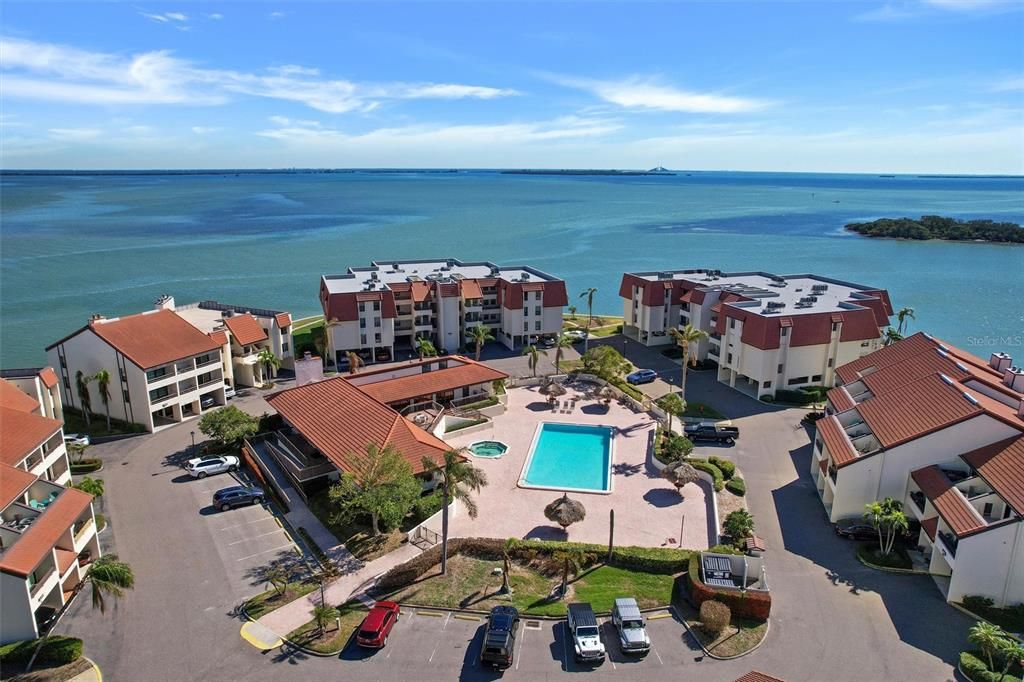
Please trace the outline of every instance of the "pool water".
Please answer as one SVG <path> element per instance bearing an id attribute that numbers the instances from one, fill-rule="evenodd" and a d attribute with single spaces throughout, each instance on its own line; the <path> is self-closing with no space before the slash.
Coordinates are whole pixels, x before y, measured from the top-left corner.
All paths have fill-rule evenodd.
<path id="1" fill-rule="evenodd" d="M 502 442 L 494 441 L 478 441 L 469 446 L 469 450 L 476 456 L 488 458 L 496 458 L 501 456 L 507 452 L 508 446 Z"/>
<path id="2" fill-rule="evenodd" d="M 609 492 L 611 488 L 612 433 L 609 427 L 546 423 L 541 424 L 520 480 L 520 486 L 592 492 Z"/>

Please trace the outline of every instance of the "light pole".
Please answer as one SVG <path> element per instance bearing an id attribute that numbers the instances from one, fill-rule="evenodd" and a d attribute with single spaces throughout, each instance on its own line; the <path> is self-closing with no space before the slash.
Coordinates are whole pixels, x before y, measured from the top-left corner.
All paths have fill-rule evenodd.
<path id="1" fill-rule="evenodd" d="M 191 452 L 194 457 L 195 453 L 195 431 L 191 431 L 190 433 L 191 437 Z"/>

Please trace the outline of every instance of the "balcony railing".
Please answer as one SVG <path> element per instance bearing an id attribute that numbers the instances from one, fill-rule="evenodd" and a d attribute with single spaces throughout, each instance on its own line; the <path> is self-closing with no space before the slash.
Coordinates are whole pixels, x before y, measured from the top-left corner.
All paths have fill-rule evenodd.
<path id="1" fill-rule="evenodd" d="M 189 384 L 179 384 L 178 389 L 178 394 L 182 395 L 190 392 L 196 390 L 196 384 L 192 382 L 187 383 Z"/>
<path id="2" fill-rule="evenodd" d="M 44 587 L 55 574 L 56 572 L 56 567 L 51 567 L 44 576 L 33 585 L 31 591 L 32 598 L 37 598 Z"/>
<path id="3" fill-rule="evenodd" d="M 925 510 L 926 499 L 924 493 L 920 491 L 913 491 L 910 493 L 910 497 L 919 511 L 923 513 Z"/>
<path id="4" fill-rule="evenodd" d="M 85 519 L 77 521 L 72 528 L 72 535 L 76 542 L 84 535 L 93 524 L 93 519 L 91 516 Z"/>
<path id="5" fill-rule="evenodd" d="M 211 357 L 206 360 L 197 360 L 196 367 L 203 367 L 220 362 L 218 357 Z"/>
<path id="6" fill-rule="evenodd" d="M 169 391 L 168 392 L 159 394 L 155 396 L 150 395 L 150 400 L 151 404 L 154 404 L 177 397 L 177 393 Z"/>
<path id="7" fill-rule="evenodd" d="M 837 469 L 834 464 L 830 464 L 828 468 L 828 473 L 833 483 L 837 483 Z"/>
<path id="8" fill-rule="evenodd" d="M 937 535 L 943 542 L 953 558 L 955 558 L 957 550 L 958 540 L 955 536 L 950 533 L 942 531 L 938 531 Z"/>
<path id="9" fill-rule="evenodd" d="M 176 368 L 177 372 L 182 373 L 191 371 L 194 367 L 193 362 L 190 360 L 176 363 Z"/>
<path id="10" fill-rule="evenodd" d="M 174 376 L 174 371 L 170 368 L 160 368 L 156 370 L 147 371 L 147 383 L 153 383 Z"/>

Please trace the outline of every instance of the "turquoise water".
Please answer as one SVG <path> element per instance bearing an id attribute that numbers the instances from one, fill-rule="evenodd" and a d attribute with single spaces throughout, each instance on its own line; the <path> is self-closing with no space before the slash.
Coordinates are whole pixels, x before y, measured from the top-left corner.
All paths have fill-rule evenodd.
<path id="1" fill-rule="evenodd" d="M 504 443 L 493 441 L 479 441 L 469 446 L 469 450 L 475 455 L 481 457 L 493 458 L 501 456 L 507 452 L 508 448 Z"/>
<path id="2" fill-rule="evenodd" d="M 565 490 L 610 491 L 611 433 L 607 427 L 544 423 L 534 446 L 527 470 L 521 482 L 527 485 L 554 488 Z"/>
<path id="3" fill-rule="evenodd" d="M 810 271 L 889 289 L 896 307 L 912 306 L 918 314 L 910 330 L 924 329 L 981 355 L 1024 345 L 1024 246 L 871 240 L 842 231 L 844 223 L 886 216 L 934 214 L 1024 222 L 1024 179 L 704 172 L 669 176 L 609 177 L 519 176 L 475 171 L 454 173 L 403 173 L 0 176 L 0 365 L 8 367 L 42 364 L 44 346 L 83 325 L 90 314 L 120 315 L 146 309 L 165 291 L 183 302 L 214 298 L 227 303 L 289 310 L 297 316 L 320 313 L 317 297 L 319 276 L 376 259 L 442 257 L 526 263 L 566 279 L 572 303 L 584 309 L 577 292 L 596 286 L 595 312 L 622 314 L 617 293 L 622 271 L 697 267 L 794 273 Z"/>

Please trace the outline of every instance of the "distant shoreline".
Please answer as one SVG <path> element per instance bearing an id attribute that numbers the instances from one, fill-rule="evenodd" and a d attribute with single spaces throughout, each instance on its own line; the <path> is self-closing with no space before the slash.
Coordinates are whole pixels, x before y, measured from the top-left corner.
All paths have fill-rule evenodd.
<path id="1" fill-rule="evenodd" d="M 997 223 L 990 220 L 972 220 L 964 221 L 938 216 L 923 216 L 919 219 L 905 218 L 884 218 L 869 222 L 847 224 L 844 229 L 870 238 L 893 239 L 908 241 L 945 241 L 967 243 L 1024 244 L 1024 229 L 1019 224 L 1008 222 Z"/>

